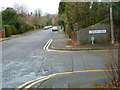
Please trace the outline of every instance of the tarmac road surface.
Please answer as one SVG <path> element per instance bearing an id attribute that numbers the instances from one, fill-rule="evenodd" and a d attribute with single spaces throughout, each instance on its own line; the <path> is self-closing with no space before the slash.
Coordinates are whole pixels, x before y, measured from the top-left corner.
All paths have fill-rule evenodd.
<path id="1" fill-rule="evenodd" d="M 2 87 L 5 88 L 15 88 L 19 86 L 24 83 L 37 78 L 48 75 L 56 73 L 67 72 L 83 70 L 90 70 L 105 69 L 104 63 L 106 62 L 110 54 L 111 54 L 110 51 L 92 51 L 74 52 L 57 52 L 47 51 L 43 50 L 43 48 L 47 42 L 51 39 L 54 39 L 54 35 L 58 33 L 57 32 L 53 32 L 50 30 L 39 30 L 41 31 L 34 32 L 28 35 L 13 39 L 2 42 L 4 43 L 0 43 L 1 44 L 2 44 Z M 115 54 L 116 56 L 118 55 L 116 54 Z"/>

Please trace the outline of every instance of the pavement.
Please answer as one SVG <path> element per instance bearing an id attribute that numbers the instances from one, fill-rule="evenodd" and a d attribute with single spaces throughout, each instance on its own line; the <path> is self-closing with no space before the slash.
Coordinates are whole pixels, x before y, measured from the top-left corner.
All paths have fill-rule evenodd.
<path id="1" fill-rule="evenodd" d="M 0 42 L 4 41 L 9 40 L 9 38 L 0 38 Z"/>
<path id="2" fill-rule="evenodd" d="M 32 30 L 28 32 L 26 32 L 22 34 L 11 35 L 10 37 L 4 37 L 4 38 L 0 38 L 0 42 L 21 37 L 22 36 L 29 35 L 30 34 L 33 33 L 39 30 Z M 39 29 L 40 30 L 40 29 Z M 42 30 L 42 29 L 41 30 Z"/>
<path id="3" fill-rule="evenodd" d="M 68 50 L 73 51 L 88 50 L 103 50 L 114 49 L 118 49 L 118 45 L 108 44 L 92 44 L 94 45 L 90 44 L 87 44 L 79 45 L 76 43 L 71 41 L 71 39 L 68 39 L 65 35 L 65 34 L 62 30 L 60 31 L 55 35 L 52 44 L 51 42 L 51 46 L 50 49 L 59 50 Z M 72 42 L 72 44 L 69 44 L 69 42 Z"/>

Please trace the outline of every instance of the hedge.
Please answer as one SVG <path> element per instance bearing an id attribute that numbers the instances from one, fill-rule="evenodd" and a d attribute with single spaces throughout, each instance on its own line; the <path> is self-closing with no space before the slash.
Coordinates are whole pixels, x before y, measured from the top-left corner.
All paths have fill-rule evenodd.
<path id="1" fill-rule="evenodd" d="M 13 35 L 17 34 L 17 30 L 15 26 L 14 25 L 10 25 L 12 34 Z"/>
<path id="2" fill-rule="evenodd" d="M 5 36 L 8 37 L 12 35 L 12 29 L 10 25 L 4 25 L 5 29 Z"/>
<path id="3" fill-rule="evenodd" d="M 23 25 L 22 24 L 18 30 L 17 30 L 15 26 L 13 25 L 4 25 L 5 29 L 5 36 L 8 37 L 12 35 L 18 34 L 26 32 L 30 29 L 30 26 L 27 24 Z"/>
<path id="4" fill-rule="evenodd" d="M 20 27 L 20 33 L 24 33 L 25 31 L 25 27 L 26 26 L 22 25 Z"/>
<path id="5" fill-rule="evenodd" d="M 5 29 L 5 36 L 8 37 L 12 35 L 13 35 L 17 34 L 17 30 L 15 26 L 13 25 L 4 25 Z"/>
<path id="6" fill-rule="evenodd" d="M 30 30 L 30 26 L 27 24 L 25 25 L 26 31 Z"/>
<path id="7" fill-rule="evenodd" d="M 27 32 L 30 28 L 28 24 L 24 24 L 26 25 L 21 25 L 19 31 L 21 33 Z"/>

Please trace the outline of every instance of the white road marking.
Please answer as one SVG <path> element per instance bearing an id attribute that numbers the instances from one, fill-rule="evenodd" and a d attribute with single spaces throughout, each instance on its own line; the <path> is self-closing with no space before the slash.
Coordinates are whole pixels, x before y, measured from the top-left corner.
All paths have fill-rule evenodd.
<path id="1" fill-rule="evenodd" d="M 43 48 L 45 51 L 47 46 L 48 45 L 51 40 L 51 38 L 45 45 Z"/>
<path id="2" fill-rule="evenodd" d="M 51 51 L 48 49 L 53 40 L 54 39 L 51 39 L 46 48 L 47 51 Z"/>

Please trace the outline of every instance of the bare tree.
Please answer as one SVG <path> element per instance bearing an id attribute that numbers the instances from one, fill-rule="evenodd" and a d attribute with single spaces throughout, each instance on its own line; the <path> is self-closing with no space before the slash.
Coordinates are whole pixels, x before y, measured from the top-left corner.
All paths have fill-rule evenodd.
<path id="1" fill-rule="evenodd" d="M 42 16 L 42 12 L 40 8 L 38 9 L 36 9 L 34 13 L 34 15 L 40 18 Z"/>
<path id="2" fill-rule="evenodd" d="M 25 13 L 25 14 L 28 13 L 28 10 L 26 6 L 22 4 L 22 5 L 17 4 L 19 3 L 14 3 L 13 7 L 16 9 L 17 13 L 21 14 L 22 12 L 22 14 Z"/>
<path id="3" fill-rule="evenodd" d="M 49 13 L 45 13 L 44 17 L 45 23 L 45 25 L 49 25 L 53 23 L 52 22 L 51 15 Z"/>
<path id="4" fill-rule="evenodd" d="M 38 9 L 38 16 L 41 17 L 42 16 L 42 12 L 41 9 Z"/>
<path id="5" fill-rule="evenodd" d="M 33 16 L 31 20 L 31 23 L 35 25 L 40 24 L 40 18 L 36 16 Z"/>
<path id="6" fill-rule="evenodd" d="M 35 24 L 33 25 L 41 24 L 41 20 L 42 12 L 40 8 L 35 10 L 31 20 L 31 23 Z"/>

